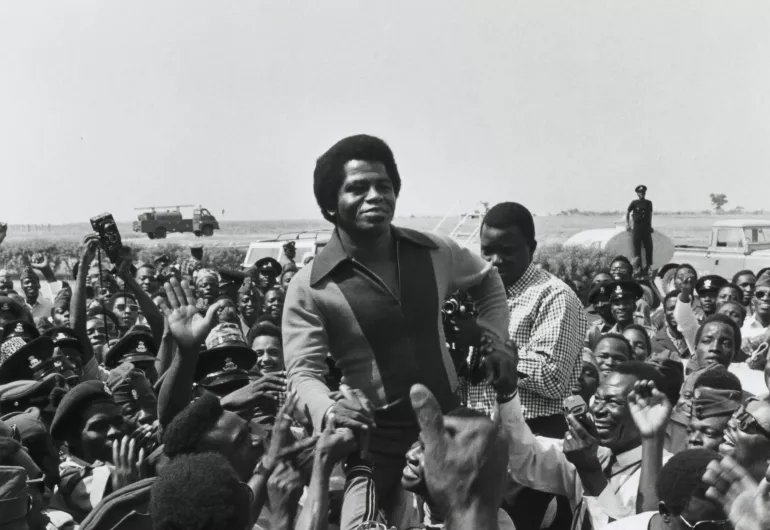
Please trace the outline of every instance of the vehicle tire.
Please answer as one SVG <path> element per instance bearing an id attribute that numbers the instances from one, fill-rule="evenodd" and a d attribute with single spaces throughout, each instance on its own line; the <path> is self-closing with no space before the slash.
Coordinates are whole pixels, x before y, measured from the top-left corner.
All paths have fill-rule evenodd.
<path id="1" fill-rule="evenodd" d="M 201 231 L 197 230 L 193 232 L 196 237 L 201 237 L 202 234 Z"/>
<path id="2" fill-rule="evenodd" d="M 155 234 L 153 233 L 149 233 L 147 234 L 149 238 L 149 239 L 154 240 L 155 238 Z"/>
<path id="3" fill-rule="evenodd" d="M 155 237 L 158 239 L 162 239 L 166 238 L 166 229 L 162 227 L 160 227 L 156 229 L 155 233 Z"/>
<path id="4" fill-rule="evenodd" d="M 209 237 L 213 235 L 213 228 L 209 225 L 203 227 L 202 232 L 204 236 Z"/>

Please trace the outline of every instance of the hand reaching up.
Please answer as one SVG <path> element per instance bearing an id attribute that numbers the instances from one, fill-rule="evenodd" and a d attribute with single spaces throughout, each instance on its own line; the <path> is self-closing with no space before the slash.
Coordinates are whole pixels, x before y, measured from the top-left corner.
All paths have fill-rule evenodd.
<path id="1" fill-rule="evenodd" d="M 439 404 L 431 392 L 425 386 L 417 384 L 411 388 L 411 402 L 420 426 L 425 444 L 424 461 L 425 482 L 431 497 L 448 516 L 448 522 L 457 520 L 458 516 L 465 519 L 463 523 L 453 527 L 479 527 L 479 519 L 492 517 L 494 522 L 502 496 L 507 473 L 509 455 L 506 441 L 500 432 L 499 424 L 486 418 L 462 418 L 444 417 Z"/>
<path id="2" fill-rule="evenodd" d="M 321 461 L 329 474 L 335 465 L 343 460 L 350 454 L 357 449 L 357 445 L 355 433 L 350 428 L 336 428 L 333 419 L 328 422 L 318 440 L 315 451 L 315 457 Z"/>
<path id="3" fill-rule="evenodd" d="M 730 457 L 726 457 L 720 461 L 711 461 L 703 478 L 704 482 L 710 486 L 706 493 L 707 497 L 721 504 L 735 530 L 764 530 L 770 527 L 770 471 L 769 467 L 764 479 L 758 484 L 750 477 L 747 471 Z"/>
<path id="4" fill-rule="evenodd" d="M 300 497 L 302 493 L 304 484 L 301 476 L 297 470 L 287 463 L 279 462 L 276 468 L 267 481 L 269 505 L 270 505 L 273 528 L 292 528 Z"/>
<path id="5" fill-rule="evenodd" d="M 163 285 L 168 299 L 168 305 L 162 308 L 168 321 L 169 330 L 179 346 L 181 352 L 197 351 L 216 322 L 215 314 L 222 302 L 218 302 L 209 307 L 205 316 L 200 315 L 196 307 L 196 301 L 189 283 L 185 280 L 179 283 L 174 277 Z"/>
<path id="6" fill-rule="evenodd" d="M 672 409 L 672 405 L 664 394 L 656 389 L 654 382 L 648 380 L 636 381 L 634 388 L 628 397 L 628 404 L 633 419 L 643 438 L 652 438 L 664 434 Z"/>
<path id="7" fill-rule="evenodd" d="M 112 447 L 114 469 L 111 476 L 113 492 L 147 477 L 147 470 L 145 465 L 146 451 L 136 440 L 125 435 L 121 440 L 114 440 Z"/>
<path id="8" fill-rule="evenodd" d="M 285 403 L 276 416 L 269 447 L 266 453 L 262 459 L 262 466 L 268 472 L 272 472 L 281 460 L 293 460 L 302 452 L 312 447 L 317 441 L 317 437 L 306 438 L 297 442 L 291 431 L 291 426 L 293 421 L 293 417 L 298 399 L 297 393 L 293 391 L 288 394 Z"/>

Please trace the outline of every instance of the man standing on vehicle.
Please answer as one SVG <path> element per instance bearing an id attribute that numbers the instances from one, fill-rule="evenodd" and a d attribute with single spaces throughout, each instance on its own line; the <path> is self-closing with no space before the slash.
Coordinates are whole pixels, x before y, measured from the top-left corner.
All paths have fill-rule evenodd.
<path id="1" fill-rule="evenodd" d="M 354 529 L 374 518 L 372 482 L 361 476 L 361 469 L 371 466 L 376 499 L 387 512 L 394 510 L 407 451 L 416 440 L 419 428 L 410 405 L 409 392 L 414 383 L 425 384 L 436 395 L 445 413 L 459 405 L 457 377 L 441 326 L 441 304 L 448 295 L 459 290 L 468 291 L 476 303 L 479 325 L 501 343 L 507 339 L 508 317 L 504 287 L 496 268 L 448 238 L 401 228 L 391 225 L 402 182 L 391 149 L 379 138 L 359 134 L 341 140 L 318 159 L 314 173 L 314 192 L 323 217 L 336 226 L 329 242 L 308 267 L 303 267 L 289 284 L 283 316 L 283 343 L 290 387 L 298 393 L 300 405 L 312 421 L 315 432 L 321 432 L 329 420 L 339 428 L 350 428 L 360 436 L 363 466 L 347 461 L 348 480 L 342 512 L 341 529 Z M 506 398 L 515 383 L 515 360 L 500 348 L 484 359 L 495 391 Z M 341 395 L 334 399 L 326 382 L 329 353 L 342 373 Z"/>
<path id="2" fill-rule="evenodd" d="M 640 185 L 635 188 L 638 198 L 630 203 L 628 208 L 626 217 L 627 225 L 627 230 L 632 232 L 635 261 L 637 266 L 637 271 L 641 274 L 649 275 L 653 257 L 653 247 L 652 234 L 654 231 L 651 226 L 651 221 L 653 209 L 652 202 L 646 199 L 647 186 Z M 644 247 L 646 260 L 645 267 L 642 267 L 642 247 Z M 630 223 L 633 219 L 633 225 Z"/>

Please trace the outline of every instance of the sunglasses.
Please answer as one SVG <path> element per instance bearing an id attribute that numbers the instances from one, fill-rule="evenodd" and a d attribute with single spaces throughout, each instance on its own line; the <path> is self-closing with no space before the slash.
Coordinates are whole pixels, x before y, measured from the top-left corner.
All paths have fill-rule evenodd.
<path id="1" fill-rule="evenodd" d="M 754 294 L 755 298 L 759 300 L 764 300 L 762 299 L 770 298 L 770 291 L 756 291 Z"/>
<path id="2" fill-rule="evenodd" d="M 728 520 L 714 520 L 700 521 L 693 524 L 689 522 L 681 515 L 679 515 L 680 520 L 689 528 L 695 530 L 731 530 L 732 528 Z"/>

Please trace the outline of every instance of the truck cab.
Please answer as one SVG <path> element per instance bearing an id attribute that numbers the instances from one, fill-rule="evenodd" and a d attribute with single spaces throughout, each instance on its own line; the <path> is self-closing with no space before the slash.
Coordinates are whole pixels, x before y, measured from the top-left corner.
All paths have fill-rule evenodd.
<path id="1" fill-rule="evenodd" d="M 690 263 L 697 269 L 699 274 L 716 274 L 730 279 L 736 272 L 744 269 L 757 270 L 770 266 L 770 221 L 760 220 L 731 219 L 716 221 L 713 226 L 708 247 L 693 247 L 687 246 L 677 247 L 672 261 L 679 263 Z"/>

